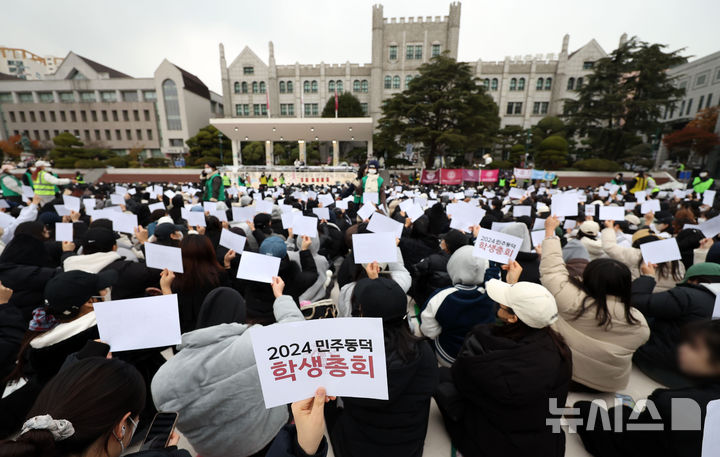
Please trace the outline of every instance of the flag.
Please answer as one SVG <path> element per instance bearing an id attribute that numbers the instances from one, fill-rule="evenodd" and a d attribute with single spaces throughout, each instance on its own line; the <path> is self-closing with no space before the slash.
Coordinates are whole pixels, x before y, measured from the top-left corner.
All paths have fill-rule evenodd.
<path id="1" fill-rule="evenodd" d="M 463 181 L 472 182 L 476 182 L 480 181 L 480 170 L 476 169 L 463 169 L 462 172 L 463 177 L 462 178 Z"/>
<path id="2" fill-rule="evenodd" d="M 430 170 L 424 169 L 426 170 L 422 170 L 421 178 L 420 182 L 422 183 L 420 184 L 437 184 L 438 182 L 439 174 L 434 170 Z"/>
<path id="3" fill-rule="evenodd" d="M 458 185 L 462 184 L 463 173 L 461 169 L 440 169 L 440 184 L 449 185 Z"/>
<path id="4" fill-rule="evenodd" d="M 528 169 L 514 168 L 514 174 L 517 180 L 518 179 L 531 179 L 532 171 L 532 169 Z"/>
<path id="5" fill-rule="evenodd" d="M 494 182 L 498 181 L 499 171 L 498 169 L 482 169 L 481 172 L 480 181 L 483 182 Z"/>
<path id="6" fill-rule="evenodd" d="M 545 179 L 546 172 L 543 170 L 532 169 L 531 179 L 534 180 L 541 180 Z"/>
<path id="7" fill-rule="evenodd" d="M 339 117 L 338 116 L 338 107 L 339 105 L 337 87 L 335 90 L 335 118 Z"/>

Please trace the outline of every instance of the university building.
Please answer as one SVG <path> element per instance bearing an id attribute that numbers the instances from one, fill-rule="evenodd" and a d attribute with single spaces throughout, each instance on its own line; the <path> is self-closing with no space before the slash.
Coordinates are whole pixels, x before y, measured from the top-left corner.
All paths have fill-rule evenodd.
<path id="1" fill-rule="evenodd" d="M 209 119 L 220 116 L 223 108 L 220 95 L 214 93 L 196 76 L 164 59 L 151 77 L 135 78 L 70 51 L 54 73 L 39 80 L 25 80 L 6 75 L 0 78 L 0 140 L 15 135 L 25 135 L 31 140 L 37 140 L 46 148 L 52 148 L 52 138 L 63 132 L 70 132 L 89 146 L 111 149 L 122 155 L 131 149 L 141 149 L 146 157 L 173 156 L 187 152 L 185 141 L 209 123 Z"/>
<path id="2" fill-rule="evenodd" d="M 21 79 L 32 80 L 44 79 L 48 75 L 54 73 L 64 58 L 53 56 L 40 56 L 25 49 L 0 46 L 0 73 L 7 74 Z"/>
<path id="3" fill-rule="evenodd" d="M 278 65 L 275 60 L 273 43 L 270 41 L 267 62 L 247 46 L 228 66 L 222 43 L 220 46 L 220 63 L 225 117 L 267 117 L 269 112 L 271 117 L 319 117 L 327 100 L 336 92 L 350 91 L 359 99 L 366 113 L 376 121 L 380 117 L 383 100 L 405 89 L 411 80 L 418 75 L 418 68 L 435 56 L 447 51 L 449 56 L 457 59 L 461 8 L 459 1 L 450 4 L 448 16 L 385 18 L 382 5 L 372 6 L 372 62 L 363 64 L 353 63 L 329 64 L 325 63 Z M 592 68 L 595 61 L 607 55 L 594 39 L 577 49 L 570 51 L 569 36 L 565 34 L 559 54 L 507 57 L 502 61 L 468 61 L 476 75 L 498 105 L 503 126 L 518 125 L 526 128 L 537 123 L 543 116 L 563 114 L 563 99 L 573 98 Z M 624 34 L 620 39 L 621 44 L 626 38 Z"/>

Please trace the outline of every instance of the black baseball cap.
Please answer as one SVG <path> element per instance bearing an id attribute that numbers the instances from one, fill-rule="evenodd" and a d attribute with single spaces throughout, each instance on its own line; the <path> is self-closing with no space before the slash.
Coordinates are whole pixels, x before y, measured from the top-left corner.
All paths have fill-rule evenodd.
<path id="1" fill-rule="evenodd" d="M 167 223 L 158 224 L 155 228 L 153 233 L 158 241 L 168 241 L 173 233 L 178 231 L 182 231 L 182 226 L 171 223 Z"/>
<path id="2" fill-rule="evenodd" d="M 118 278 L 118 273 L 114 270 L 109 270 L 94 274 L 78 270 L 74 270 L 55 275 L 45 286 L 46 311 L 58 318 L 70 318 L 78 314 L 81 306 L 87 302 L 91 297 L 98 295 L 100 291 L 115 284 Z"/>
<path id="3" fill-rule="evenodd" d="M 90 254 L 100 252 L 107 252 L 112 251 L 116 243 L 116 237 L 114 232 L 105 228 L 90 228 L 85 234 L 83 245 L 83 252 L 86 254 Z"/>

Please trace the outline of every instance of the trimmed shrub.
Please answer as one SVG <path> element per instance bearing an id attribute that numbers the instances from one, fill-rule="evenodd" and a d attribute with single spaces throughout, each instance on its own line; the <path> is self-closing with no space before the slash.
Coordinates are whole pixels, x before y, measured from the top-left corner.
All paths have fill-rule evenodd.
<path id="1" fill-rule="evenodd" d="M 620 164 L 614 161 L 606 159 L 592 158 L 578 161 L 573 164 L 573 168 L 576 168 L 582 171 L 604 171 L 613 172 L 622 170 L 623 168 Z"/>

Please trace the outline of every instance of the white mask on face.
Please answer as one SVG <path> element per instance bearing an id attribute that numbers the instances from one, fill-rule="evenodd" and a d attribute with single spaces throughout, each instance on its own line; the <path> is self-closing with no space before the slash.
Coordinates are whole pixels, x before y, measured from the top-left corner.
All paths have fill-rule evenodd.
<path id="1" fill-rule="evenodd" d="M 377 170 L 373 168 L 369 169 L 368 170 L 368 174 L 376 174 L 377 172 Z"/>
<path id="2" fill-rule="evenodd" d="M 32 166 L 34 167 L 30 167 L 30 171 L 34 172 L 35 170 L 36 172 L 36 167 Z"/>
<path id="3" fill-rule="evenodd" d="M 701 172 L 699 176 L 703 178 L 707 177 L 708 173 L 706 172 Z"/>
<path id="4" fill-rule="evenodd" d="M 212 173 L 212 169 L 207 167 L 204 169 L 205 173 L 210 174 Z"/>

